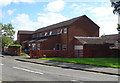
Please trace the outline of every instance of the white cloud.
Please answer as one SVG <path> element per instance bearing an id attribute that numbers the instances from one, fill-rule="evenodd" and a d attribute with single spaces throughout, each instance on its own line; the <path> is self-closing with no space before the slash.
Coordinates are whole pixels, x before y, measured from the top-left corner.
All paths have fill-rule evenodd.
<path id="1" fill-rule="evenodd" d="M 38 22 L 39 22 L 41 27 L 46 26 L 60 22 L 66 20 L 67 19 L 69 18 L 67 18 L 62 15 L 58 13 L 54 13 L 51 12 L 44 14 L 37 14 L 41 16 L 38 17 Z"/>
<path id="2" fill-rule="evenodd" d="M 14 40 L 18 39 L 17 38 L 17 31 L 20 30 L 35 30 L 35 27 L 37 27 L 37 23 L 30 20 L 29 15 L 25 14 L 19 14 L 14 18 L 16 19 L 11 20 L 11 21 L 15 28 L 15 32 L 16 31 Z"/>
<path id="3" fill-rule="evenodd" d="M 95 17 L 104 16 L 109 16 L 113 14 L 113 8 L 111 6 L 107 6 L 103 5 L 105 6 L 95 7 L 91 10 L 92 14 L 93 12 Z"/>
<path id="4" fill-rule="evenodd" d="M 40 16 L 37 17 L 37 21 L 35 22 L 33 22 L 30 18 L 28 14 L 19 14 L 14 18 L 16 19 L 11 20 L 12 23 L 17 24 L 17 29 L 20 30 L 35 30 L 39 28 L 40 28 L 53 24 L 63 21 L 69 19 L 67 18 L 62 15 L 58 13 L 54 13 L 50 12 L 45 14 L 39 14 L 41 13 L 37 14 Z"/>
<path id="5" fill-rule="evenodd" d="M 105 21 L 107 22 L 98 22 L 98 24 L 101 28 L 100 29 L 100 36 L 104 34 L 106 35 L 109 34 L 117 34 L 118 33 L 117 28 L 117 23 L 112 21 L 107 21 L 109 22 Z"/>
<path id="6" fill-rule="evenodd" d="M 0 7 L 8 5 L 13 1 L 11 0 L 1 0 L 0 3 Z"/>
<path id="7" fill-rule="evenodd" d="M 19 30 L 36 30 L 43 27 L 47 27 L 46 26 L 54 24 L 68 19 L 69 18 L 67 18 L 62 15 L 58 13 L 54 13 L 50 12 L 45 14 L 40 14 L 39 12 L 38 16 L 39 15 L 36 22 L 34 22 L 30 19 L 29 15 L 25 14 L 19 14 L 15 17 L 16 18 L 11 21 L 12 23 L 15 27 L 16 32 Z M 15 35 L 15 40 L 17 38 Z"/>
<path id="8" fill-rule="evenodd" d="M 43 2 L 50 2 L 54 0 L 0 0 L 0 7 L 6 6 L 12 3 L 17 3 L 21 2 L 26 3 L 30 3 Z M 108 0 L 64 0 L 66 2 L 111 2 Z M 61 1 L 62 1 L 62 0 L 58 0 Z M 56 6 L 55 5 L 55 7 L 56 7 Z"/>
<path id="9" fill-rule="evenodd" d="M 17 10 L 15 9 L 11 9 L 13 10 L 9 10 L 7 11 L 8 15 L 12 15 L 14 12 L 15 11 Z"/>
<path id="10" fill-rule="evenodd" d="M 0 22 L 1 22 L 3 17 L 3 13 L 1 9 L 0 10 Z"/>
<path id="11" fill-rule="evenodd" d="M 93 7 L 86 7 L 88 8 L 83 8 L 82 11 L 89 11 L 93 9 Z"/>
<path id="12" fill-rule="evenodd" d="M 0 7 L 3 7 L 8 5 L 12 3 L 21 3 L 19 2 L 28 3 L 34 3 L 39 1 L 41 0 L 1 0 L 0 3 Z"/>
<path id="13" fill-rule="evenodd" d="M 34 30 L 35 25 L 36 27 L 36 22 L 31 21 L 29 17 L 29 15 L 25 14 L 18 14 L 15 19 L 11 20 L 12 23 L 17 24 L 17 27 L 15 27 L 19 30 Z"/>
<path id="14" fill-rule="evenodd" d="M 105 35 L 110 34 L 114 34 L 118 33 L 116 27 L 117 29 L 118 17 L 118 16 L 113 14 L 113 8 L 112 8 L 110 3 L 105 3 L 101 4 L 96 7 L 93 5 L 85 4 L 78 6 L 76 5 L 78 5 L 77 3 L 74 7 L 74 3 L 72 7 L 74 10 L 73 14 L 78 14 L 76 15 L 83 14 L 84 13 L 89 15 L 96 24 L 98 24 L 99 27 L 100 25 L 100 35 L 107 34 Z"/>
<path id="15" fill-rule="evenodd" d="M 97 24 L 101 27 L 100 30 L 100 35 L 107 34 L 117 34 L 118 33 L 116 27 L 117 29 L 118 17 L 118 16 L 113 14 L 113 9 L 110 5 L 106 4 L 104 4 L 98 7 L 95 7 L 90 11 L 92 14 L 96 19 L 95 19 Z"/>
<path id="16" fill-rule="evenodd" d="M 56 0 L 52 2 L 48 2 L 50 3 L 47 5 L 45 9 L 48 11 L 53 12 L 59 12 L 63 10 L 64 8 L 65 2 L 62 0 Z"/>
<path id="17" fill-rule="evenodd" d="M 71 4 L 69 8 L 71 8 L 72 12 L 71 10 L 71 14 L 78 15 L 79 15 L 79 16 L 84 14 L 84 12 L 86 12 L 87 10 L 87 12 L 91 10 L 93 7 L 89 5 L 84 3 L 85 4 L 79 4 L 81 3 L 76 4 L 78 3 L 75 3 Z"/>
<path id="18" fill-rule="evenodd" d="M 78 4 L 74 3 L 71 5 L 71 8 L 78 7 Z"/>
<path id="19" fill-rule="evenodd" d="M 18 2 L 29 3 L 34 3 L 39 1 L 37 0 L 13 0 L 14 3 L 20 3 Z"/>

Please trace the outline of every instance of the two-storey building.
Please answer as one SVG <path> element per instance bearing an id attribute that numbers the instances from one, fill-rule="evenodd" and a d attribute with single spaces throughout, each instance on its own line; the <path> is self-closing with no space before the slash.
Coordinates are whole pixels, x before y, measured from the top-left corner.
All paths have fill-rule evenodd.
<path id="1" fill-rule="evenodd" d="M 96 24 L 89 18 L 85 15 L 81 16 L 68 20 L 55 24 L 41 28 L 33 32 L 30 32 L 29 36 L 31 36 L 31 39 L 24 39 L 26 40 L 22 41 L 22 44 L 26 49 L 28 46 L 29 50 L 35 50 L 70 50 L 68 51 L 73 50 L 82 50 L 83 48 L 83 43 L 79 42 L 75 37 L 77 36 L 78 37 L 99 37 L 99 29 L 100 27 Z M 23 37 L 23 40 L 25 36 L 22 36 L 21 40 Z M 28 31 L 27 33 L 29 33 Z M 18 33 L 19 35 L 19 32 Z M 19 41 L 19 38 L 18 39 Z"/>
<path id="2" fill-rule="evenodd" d="M 29 42 L 29 47 L 30 45 L 32 49 L 41 50 L 71 50 L 78 49 L 82 47 L 81 43 L 75 43 L 76 40 L 75 40 L 74 36 L 87 37 L 99 37 L 99 26 L 98 26 L 91 20 L 85 15 L 75 18 L 65 21 L 55 24 L 45 27 L 41 28 L 37 30 L 32 34 L 32 38 L 31 41 L 27 41 Z"/>

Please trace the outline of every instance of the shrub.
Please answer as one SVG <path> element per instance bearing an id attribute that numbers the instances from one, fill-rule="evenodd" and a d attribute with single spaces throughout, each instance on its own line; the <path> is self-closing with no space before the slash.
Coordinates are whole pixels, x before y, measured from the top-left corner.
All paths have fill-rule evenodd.
<path id="1" fill-rule="evenodd" d="M 25 53 L 22 53 L 19 55 L 24 56 L 29 56 L 29 55 Z"/>
<path id="2" fill-rule="evenodd" d="M 15 45 L 9 45 L 8 48 L 11 48 L 22 49 L 22 47 L 23 46 L 19 45 L 13 44 Z"/>

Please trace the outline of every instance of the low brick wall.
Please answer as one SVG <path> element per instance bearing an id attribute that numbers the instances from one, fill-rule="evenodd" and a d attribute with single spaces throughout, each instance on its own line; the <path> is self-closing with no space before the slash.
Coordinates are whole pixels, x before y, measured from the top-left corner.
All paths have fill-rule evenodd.
<path id="1" fill-rule="evenodd" d="M 54 57 L 67 58 L 76 58 L 78 56 L 74 56 L 75 51 L 71 51 L 57 50 L 31 50 L 30 53 L 31 58 L 37 58 L 50 57 Z"/>
<path id="2" fill-rule="evenodd" d="M 85 59 L 86 58 L 116 58 L 120 57 L 120 50 L 116 49 L 113 49 L 113 50 L 109 48 L 109 45 L 105 44 L 89 44 L 87 45 L 88 44 L 84 45 L 84 51 L 83 51 Z"/>
<path id="3" fill-rule="evenodd" d="M 29 56 L 30 54 L 31 58 L 39 58 L 48 57 L 52 57 L 67 58 L 113 58 L 120 57 L 120 50 L 113 50 L 109 49 L 109 45 L 105 45 L 99 44 L 101 45 L 96 45 L 90 44 L 92 45 L 85 45 L 83 50 L 71 50 L 67 51 L 63 50 L 31 50 Z"/>
<path id="4" fill-rule="evenodd" d="M 6 51 L 6 53 L 12 55 L 16 56 L 20 56 L 20 53 L 23 51 L 21 49 L 11 48 L 7 48 Z"/>
<path id="5" fill-rule="evenodd" d="M 110 56 L 114 58 L 120 58 L 120 49 L 111 49 L 110 52 Z"/>

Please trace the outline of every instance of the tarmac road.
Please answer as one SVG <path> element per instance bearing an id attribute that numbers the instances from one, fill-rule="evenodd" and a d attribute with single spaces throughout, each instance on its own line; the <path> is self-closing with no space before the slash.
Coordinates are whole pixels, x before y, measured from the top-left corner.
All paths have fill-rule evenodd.
<path id="1" fill-rule="evenodd" d="M 74 83 L 75 82 L 82 83 L 80 82 L 86 83 L 83 81 L 90 81 L 88 82 L 93 81 L 118 81 L 118 76 L 113 75 L 109 75 L 100 73 L 91 72 L 76 70 L 68 69 L 57 67 L 43 65 L 31 63 L 25 62 L 16 61 L 16 60 L 9 58 L 4 58 L 0 57 L 1 62 L 0 65 L 0 75 L 2 75 L 2 77 L 0 79 L 2 81 L 59 81 L 61 82 L 66 81 Z"/>

